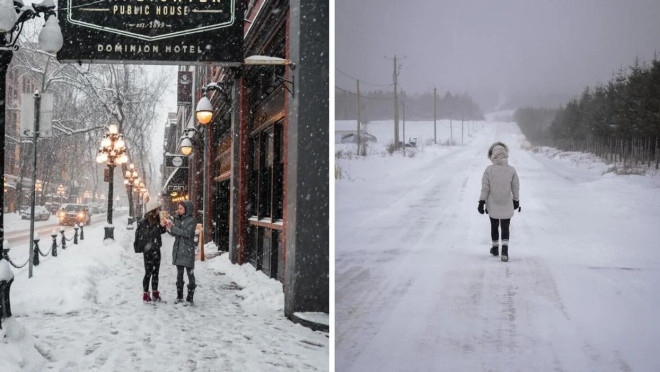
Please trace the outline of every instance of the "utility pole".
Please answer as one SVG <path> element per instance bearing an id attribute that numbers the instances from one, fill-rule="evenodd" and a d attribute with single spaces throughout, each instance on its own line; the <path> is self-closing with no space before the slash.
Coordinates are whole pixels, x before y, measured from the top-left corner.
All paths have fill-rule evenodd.
<path id="1" fill-rule="evenodd" d="M 404 156 L 405 154 L 405 143 L 406 145 L 405 138 L 406 138 L 405 131 L 405 100 L 402 104 L 402 116 L 403 124 L 402 122 L 403 130 L 403 146 Z"/>
<path id="2" fill-rule="evenodd" d="M 357 156 L 361 155 L 360 146 L 360 126 L 361 122 L 360 111 L 360 82 L 361 81 L 357 80 Z"/>
<path id="3" fill-rule="evenodd" d="M 453 128 L 452 117 L 451 119 L 452 114 L 450 112 L 450 145 L 453 145 Z"/>
<path id="4" fill-rule="evenodd" d="M 397 78 L 398 74 L 397 69 L 398 68 L 397 63 L 397 58 L 395 54 L 393 62 L 393 68 L 394 68 L 393 72 L 394 94 L 394 147 L 396 150 L 399 146 L 398 127 L 399 127 L 398 122 L 398 100 L 397 93 L 398 95 Z"/>
<path id="5" fill-rule="evenodd" d="M 464 120 L 462 116 L 461 125 L 461 136 L 462 140 L 461 143 L 463 146 L 464 142 Z"/>
<path id="6" fill-rule="evenodd" d="M 437 89 L 438 88 L 434 87 L 434 144 L 437 144 L 437 98 Z"/>

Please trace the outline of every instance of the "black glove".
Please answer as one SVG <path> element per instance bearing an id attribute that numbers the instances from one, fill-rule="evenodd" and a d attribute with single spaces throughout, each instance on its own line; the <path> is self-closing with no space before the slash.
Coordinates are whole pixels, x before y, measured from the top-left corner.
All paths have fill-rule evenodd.
<path id="1" fill-rule="evenodd" d="M 484 200 L 480 200 L 478 206 L 478 211 L 480 214 L 484 214 L 484 208 L 485 202 Z"/>
<path id="2" fill-rule="evenodd" d="M 519 201 L 517 200 L 513 200 L 513 202 L 514 212 L 517 208 L 519 212 L 521 211 L 520 204 L 519 206 Z"/>

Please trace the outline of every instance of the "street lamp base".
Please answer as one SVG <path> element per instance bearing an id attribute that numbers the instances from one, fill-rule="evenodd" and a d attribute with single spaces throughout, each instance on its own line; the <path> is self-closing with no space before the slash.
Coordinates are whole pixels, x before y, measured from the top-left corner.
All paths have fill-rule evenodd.
<path id="1" fill-rule="evenodd" d="M 134 229 L 134 225 L 135 219 L 136 218 L 128 216 L 130 217 L 128 217 L 127 229 L 129 230 L 133 230 Z"/>
<path id="2" fill-rule="evenodd" d="M 104 240 L 109 239 L 115 240 L 114 239 L 114 226 L 108 226 L 104 227 L 105 231 Z"/>

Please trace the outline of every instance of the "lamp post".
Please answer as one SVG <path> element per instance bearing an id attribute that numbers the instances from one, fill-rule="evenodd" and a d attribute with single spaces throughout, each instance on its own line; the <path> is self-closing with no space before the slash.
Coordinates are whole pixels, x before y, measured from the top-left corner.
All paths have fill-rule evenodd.
<path id="1" fill-rule="evenodd" d="M 128 193 L 128 200 L 129 210 L 128 223 L 127 228 L 132 228 L 132 225 L 135 220 L 134 216 L 133 205 L 133 195 L 132 197 L 133 189 L 134 185 L 135 187 L 135 182 L 139 180 L 137 172 L 135 168 L 134 164 L 130 164 L 129 168 L 126 172 L 124 182 L 129 188 Z"/>
<path id="2" fill-rule="evenodd" d="M 112 224 L 113 183 L 113 178 L 114 168 L 118 165 L 124 164 L 129 160 L 125 152 L 125 143 L 123 139 L 123 135 L 118 133 L 118 127 L 113 124 L 108 126 L 107 133 L 101 142 L 101 146 L 97 154 L 96 160 L 98 164 L 106 163 L 108 167 L 108 183 L 109 181 L 108 193 L 107 226 L 105 226 L 105 232 L 104 239 L 114 239 L 114 228 Z"/>
<path id="3" fill-rule="evenodd" d="M 64 186 L 61 184 L 58 186 L 57 193 L 60 199 L 60 207 L 62 204 L 62 198 L 64 194 Z"/>
<path id="4" fill-rule="evenodd" d="M 132 189 L 132 190 L 135 195 L 133 199 L 133 208 L 136 219 L 141 216 L 140 215 L 139 206 L 140 190 L 142 182 L 140 178 L 139 177 L 134 181 L 134 185 Z"/>
<path id="5" fill-rule="evenodd" d="M 213 117 L 213 108 L 208 96 L 208 91 L 220 91 L 223 95 L 228 96 L 228 90 L 232 85 L 228 83 L 222 83 L 212 82 L 202 87 L 203 96 L 197 104 L 195 114 L 199 123 L 204 126 L 212 121 Z M 181 153 L 185 156 L 189 156 L 193 151 L 193 145 L 191 137 L 194 133 L 201 134 L 203 143 L 203 157 L 202 162 L 205 164 L 210 164 L 210 153 L 207 141 L 206 131 L 197 130 L 194 126 L 189 126 L 186 130 L 186 134 L 181 138 L 179 146 Z M 203 185 L 202 192 L 202 197 L 203 203 L 202 207 L 203 213 L 203 232 L 208 231 L 207 219 L 211 217 L 209 212 L 210 206 L 208 194 L 208 181 L 210 176 L 208 167 L 204 167 L 204 175 L 202 178 Z"/>
<path id="6" fill-rule="evenodd" d="M 44 15 L 45 23 L 39 37 L 40 48 L 48 53 L 55 53 L 60 50 L 63 44 L 63 39 L 56 15 L 54 2 L 50 0 L 45 0 L 40 4 L 31 4 L 31 7 L 25 6 L 22 1 L 0 0 L 0 127 L 0 149 L 5 149 L 5 120 L 6 88 L 6 75 L 14 53 L 20 48 L 16 44 L 22 31 L 25 22 L 34 18 Z M 3 215 L 0 219 L 0 251 L 2 251 L 4 236 L 4 188 L 2 188 L 0 200 L 0 211 Z M 4 160 L 0 164 L 0 174 L 4 174 Z M 0 314 L 1 318 L 7 314 Z"/>

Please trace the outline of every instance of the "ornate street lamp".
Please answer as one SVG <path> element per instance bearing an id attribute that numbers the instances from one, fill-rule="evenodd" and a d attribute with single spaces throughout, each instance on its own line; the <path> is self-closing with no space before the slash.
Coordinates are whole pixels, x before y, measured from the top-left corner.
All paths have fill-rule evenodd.
<path id="1" fill-rule="evenodd" d="M 112 224 L 113 183 L 113 178 L 114 168 L 118 165 L 124 164 L 129 160 L 125 152 L 125 143 L 122 134 L 118 134 L 118 128 L 115 124 L 108 125 L 108 132 L 101 142 L 101 146 L 97 154 L 96 160 L 98 164 L 106 163 L 108 167 L 108 180 L 109 184 L 108 193 L 107 226 L 105 226 L 105 232 L 104 239 L 114 239 L 114 228 Z"/>
<path id="2" fill-rule="evenodd" d="M 64 191 L 64 186 L 61 184 L 58 186 L 57 193 L 60 199 L 60 205 L 62 205 L 62 198 L 64 194 L 65 190 Z"/>
<path id="3" fill-rule="evenodd" d="M 57 19 L 53 0 L 45 0 L 40 4 L 31 4 L 31 6 L 25 6 L 22 1 L 0 0 L 0 149 L 5 149 L 5 120 L 6 88 L 6 75 L 14 53 L 20 48 L 16 44 L 22 31 L 25 22 L 44 14 L 45 24 L 39 36 L 39 44 L 41 49 L 48 53 L 55 53 L 60 50 L 63 44 L 63 39 Z M 4 188 L 2 188 L 0 199 L 0 237 L 0 253 L 2 250 L 4 235 Z M 4 161 L 0 163 L 0 174 L 5 174 Z M 10 314 L 0 314 L 0 318 L 4 315 L 12 316 Z"/>
<path id="4" fill-rule="evenodd" d="M 134 164 L 130 164 L 128 169 L 125 175 L 124 184 L 128 186 L 129 190 L 128 191 L 128 198 L 129 210 L 128 223 L 127 228 L 132 229 L 133 222 L 135 221 L 134 215 L 133 204 L 133 198 L 132 194 L 133 192 L 133 188 L 138 180 L 139 181 L 138 175 L 136 170 Z"/>
<path id="5" fill-rule="evenodd" d="M 37 193 L 41 193 L 43 189 L 43 186 L 42 181 L 38 180 L 36 182 L 35 188 L 35 192 Z"/>

